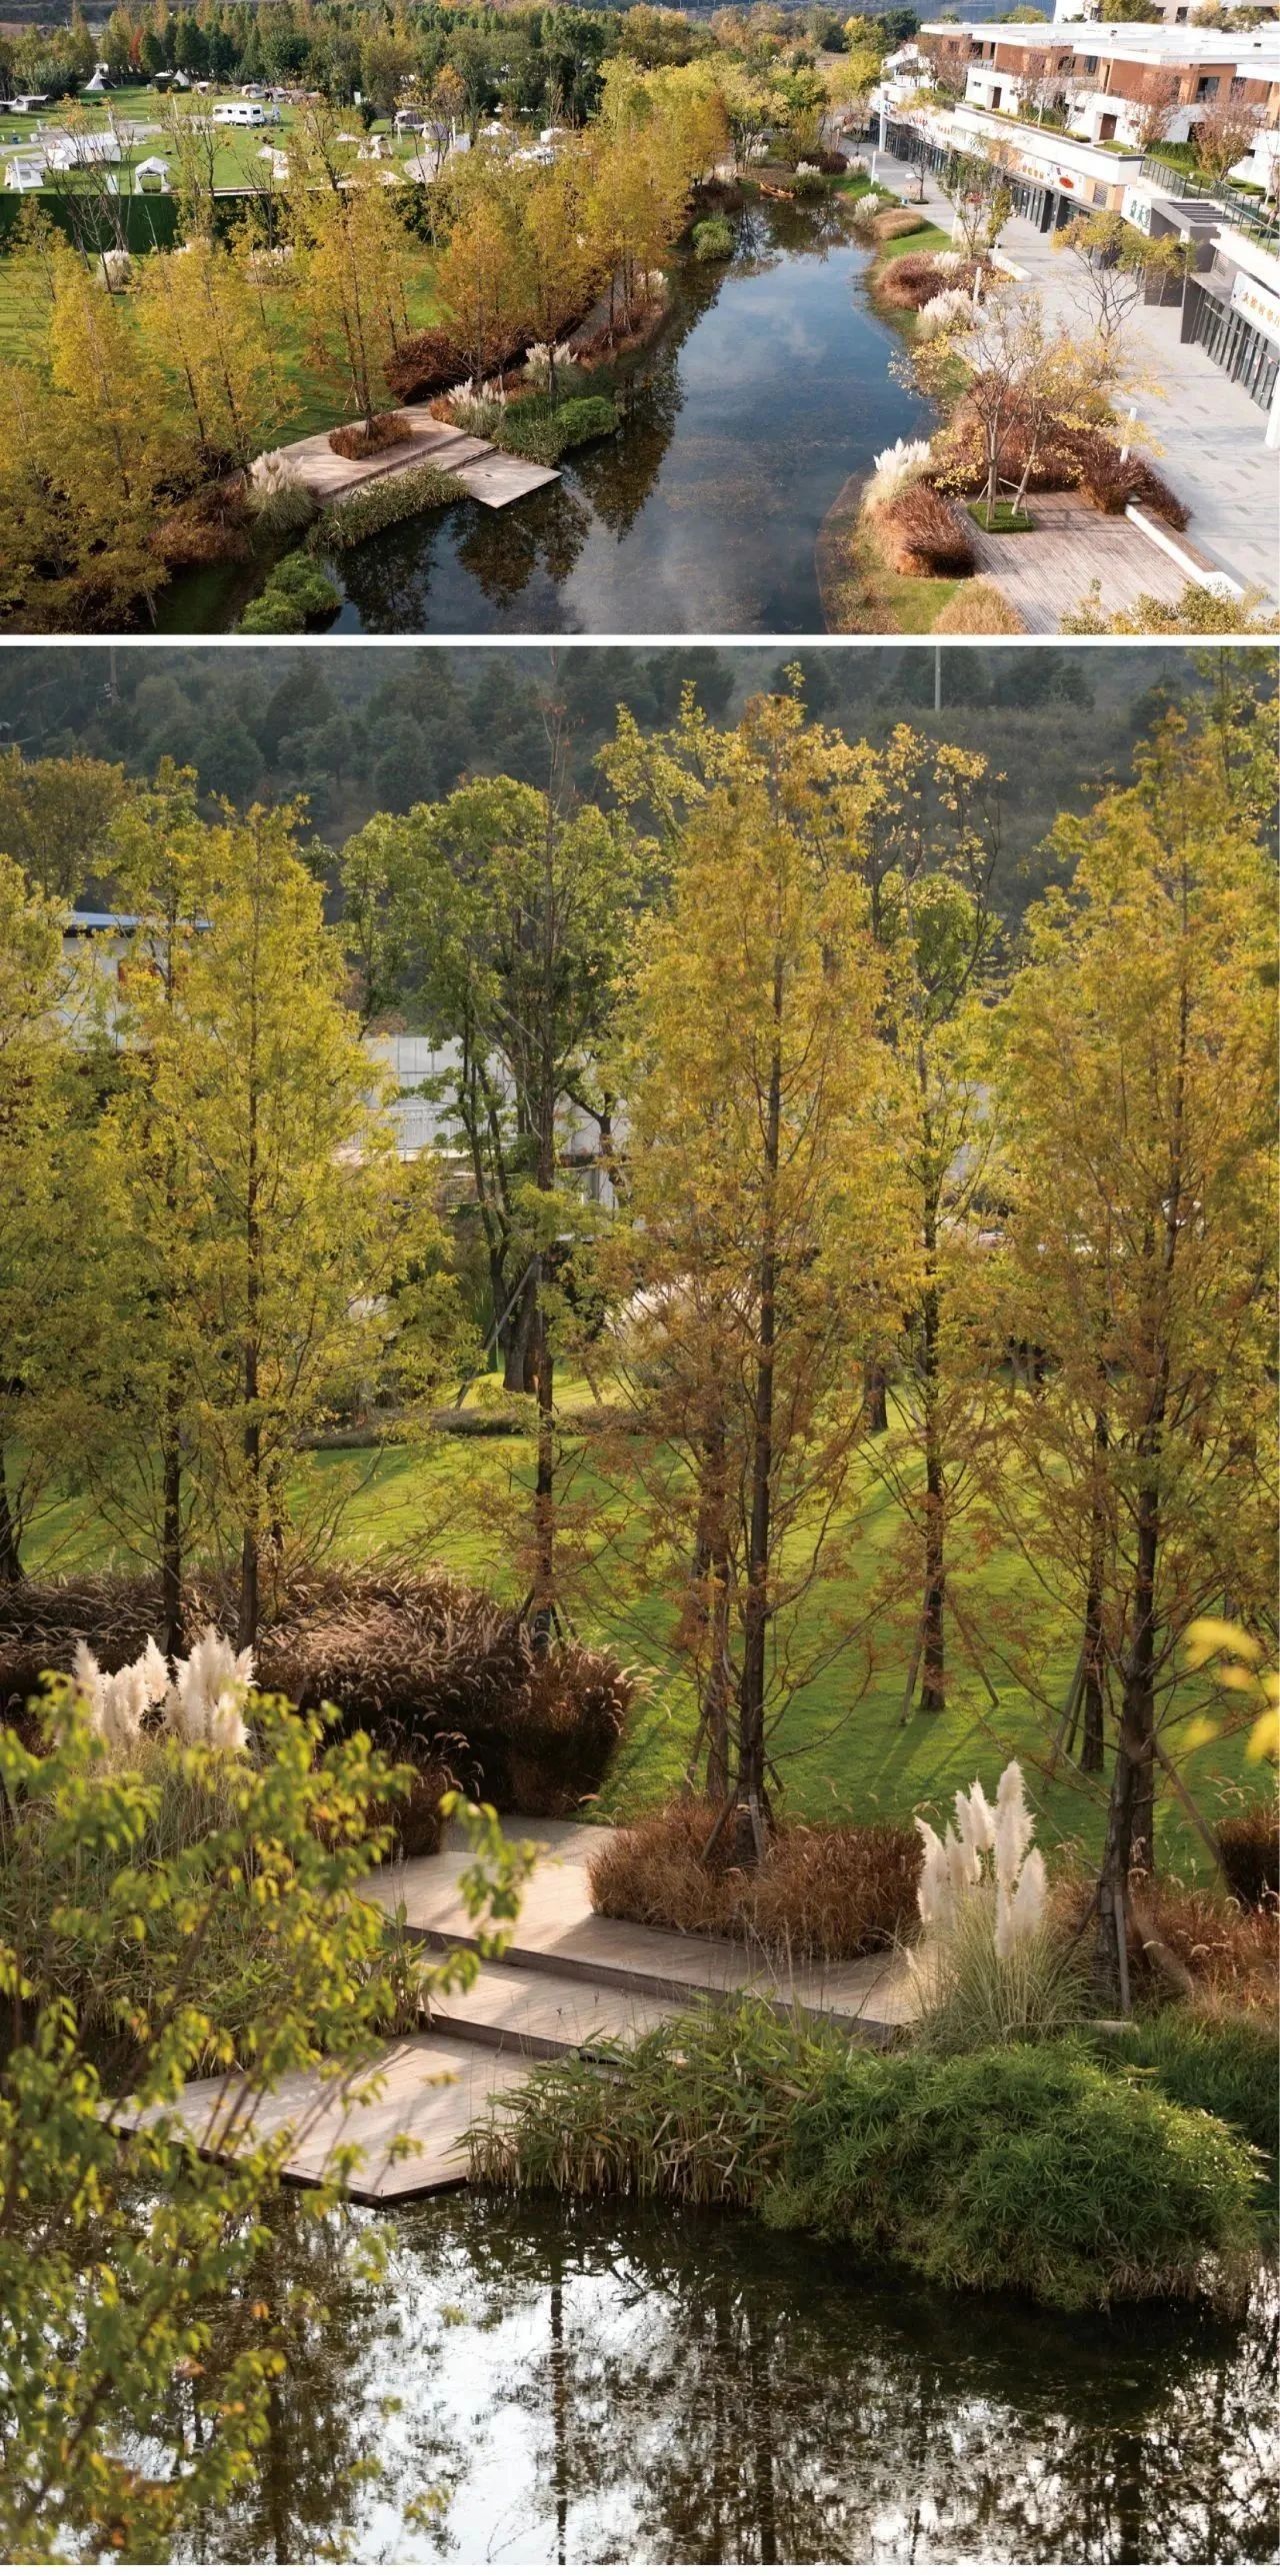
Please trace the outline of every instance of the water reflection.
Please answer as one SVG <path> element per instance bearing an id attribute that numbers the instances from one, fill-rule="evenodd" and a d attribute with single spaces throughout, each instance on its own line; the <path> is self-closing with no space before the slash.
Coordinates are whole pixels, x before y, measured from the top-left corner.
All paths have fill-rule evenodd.
<path id="1" fill-rule="evenodd" d="M 985 2559 L 1103 2564 L 1268 2562 L 1277 2552 L 1274 2421 L 1275 2303 L 1269 2294 L 1235 2327 L 1172 2309 L 1065 2322 L 1008 2302 L 949 2298 L 852 2276 L 829 2251 L 729 2220 L 475 2198 L 424 2203 L 394 2224 L 389 2279 L 375 2291 L 352 2278 L 343 2257 L 355 2220 L 319 2220 L 298 2200 L 266 2296 L 296 2302 L 300 2285 L 324 2288 L 329 2314 L 323 2332 L 302 2324 L 259 2480 L 250 2498 L 201 2534 L 196 2557 L 295 2563 L 340 2545 L 360 2560 L 809 2564 Z M 362 2453 L 377 2463 L 367 2485 L 355 2474 Z"/>
<path id="2" fill-rule="evenodd" d="M 403 524 L 357 549 L 340 570 L 347 596 L 338 631 L 692 632 L 813 631 L 823 625 L 813 554 L 818 528 L 848 475 L 865 467 L 877 449 L 923 424 L 925 404 L 887 372 L 899 342 L 866 301 L 866 254 L 835 200 L 811 209 L 759 202 L 735 216 L 736 254 L 728 265 L 675 264 L 672 315 L 655 347 L 621 367 L 618 391 L 625 424 L 619 436 L 566 459 L 561 482 L 502 513 L 467 504 Z"/>

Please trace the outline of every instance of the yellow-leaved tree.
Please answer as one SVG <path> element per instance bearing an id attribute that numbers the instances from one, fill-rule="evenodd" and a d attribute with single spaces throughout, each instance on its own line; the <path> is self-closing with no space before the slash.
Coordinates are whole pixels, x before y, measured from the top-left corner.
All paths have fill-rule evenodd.
<path id="1" fill-rule="evenodd" d="M 1073 879 L 1029 914 L 1027 961 L 998 1014 L 1000 1102 L 1010 1193 L 1011 1327 L 1046 1355 L 1040 1382 L 1017 1413 L 1019 1475 L 1005 1489 L 1028 1556 L 1069 1568 L 1096 1666 L 1101 1718 L 1114 1753 L 1098 1899 L 1097 1954 L 1102 1981 L 1119 1992 L 1131 1869 L 1153 1866 L 1156 1774 L 1192 1805 L 1176 1762 L 1180 1638 L 1192 1622 L 1225 1606 L 1260 1637 L 1269 1633 L 1274 1605 L 1275 1447 L 1271 1386 L 1276 1225 L 1272 1160 L 1275 1024 L 1273 888 L 1253 756 L 1229 757 L 1212 721 L 1170 713 L 1139 756 L 1136 779 L 1057 831 Z"/>
<path id="2" fill-rule="evenodd" d="M 863 1414 L 857 1352 L 882 1310 L 899 1303 L 911 1253 L 896 1161 L 902 1113 L 892 1056 L 878 1033 L 886 969 L 869 923 L 866 893 L 846 859 L 860 834 L 869 791 L 858 758 L 840 738 L 808 725 L 794 697 L 755 701 L 738 728 L 718 734 L 688 705 L 676 738 L 647 748 L 627 724 L 608 762 L 616 785 L 671 814 L 669 901 L 642 929 L 619 1088 L 627 1101 L 625 1227 L 612 1245 L 614 1336 L 621 1375 L 651 1435 L 644 1511 L 690 1596 L 680 1631 L 699 1675 L 711 1783 L 725 1788 L 709 1849 L 751 1868 L 763 1855 L 770 1825 L 771 1731 L 797 1690 L 866 1624 L 849 1605 L 850 1491 Z"/>

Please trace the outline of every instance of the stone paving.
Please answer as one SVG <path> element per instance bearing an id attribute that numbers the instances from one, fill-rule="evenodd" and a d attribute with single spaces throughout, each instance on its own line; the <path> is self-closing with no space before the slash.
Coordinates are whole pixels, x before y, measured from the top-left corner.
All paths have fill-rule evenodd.
<path id="1" fill-rule="evenodd" d="M 1257 587 L 1271 603 L 1280 595 L 1280 475 L 1276 453 L 1265 448 L 1266 415 L 1199 347 L 1181 344 L 1176 306 L 1143 306 L 1126 328 L 1125 349 L 1132 367 L 1152 381 L 1137 399 L 1139 440 L 1192 515 L 1189 534 L 1197 550 L 1244 586 Z M 1024 218 L 1015 215 L 1000 236 L 999 252 L 1042 292 L 1048 315 L 1072 329 L 1087 321 L 1087 297 L 1074 260 Z M 914 202 L 917 173 L 887 151 L 877 155 L 878 174 Z M 935 222 L 950 229 L 952 209 L 932 176 L 927 178 L 925 204 Z M 1153 547 L 1153 579 L 1146 587 L 1163 596 L 1163 584 L 1154 569 L 1164 560 Z"/>

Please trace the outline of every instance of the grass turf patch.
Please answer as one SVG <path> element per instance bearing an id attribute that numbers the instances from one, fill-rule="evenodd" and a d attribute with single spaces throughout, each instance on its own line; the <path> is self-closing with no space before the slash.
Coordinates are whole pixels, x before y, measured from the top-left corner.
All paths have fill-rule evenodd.
<path id="1" fill-rule="evenodd" d="M 968 514 L 975 524 L 987 532 L 1008 535 L 1031 532 L 1036 524 L 1032 516 L 1025 510 L 1019 511 L 1008 501 L 997 501 L 993 511 L 989 513 L 985 501 L 971 501 L 966 505 Z"/>

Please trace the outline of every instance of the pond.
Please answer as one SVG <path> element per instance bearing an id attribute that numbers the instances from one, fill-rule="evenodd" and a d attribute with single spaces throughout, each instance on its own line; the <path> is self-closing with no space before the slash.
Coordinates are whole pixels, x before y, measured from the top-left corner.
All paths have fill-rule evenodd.
<path id="1" fill-rule="evenodd" d="M 325 2294 L 325 2329 L 301 2330 L 254 2489 L 200 2533 L 196 2561 L 295 2563 L 337 2553 L 360 2561 L 759 2564 L 993 2560 L 1025 2564 L 1262 2563 L 1277 2553 L 1274 2418 L 1276 2307 L 1270 2282 L 1232 2325 L 1189 2310 L 1149 2309 L 1069 2321 L 1012 2302 L 948 2296 L 858 2276 L 828 2249 L 739 2220 L 626 2206 L 580 2208 L 467 2194 L 428 2201 L 371 2224 L 390 2233 L 390 2269 L 379 2287 L 357 2286 L 342 2259 L 358 2233 L 354 2214 L 320 2217 L 302 2195 L 286 2202 L 274 2277 L 254 2286 L 277 2300 L 292 2280 Z M 365 2484 L 353 2472 L 362 2452 L 378 2464 Z"/>
<path id="2" fill-rule="evenodd" d="M 734 216 L 734 259 L 704 267 L 683 255 L 672 264 L 673 307 L 656 343 L 616 371 L 622 432 L 565 458 L 561 481 L 498 513 L 470 501 L 405 522 L 354 550 L 334 572 L 346 595 L 333 633 L 792 633 L 824 630 L 813 549 L 823 520 L 849 475 L 865 470 L 879 448 L 928 426 L 929 406 L 888 372 L 902 342 L 870 306 L 864 278 L 870 258 L 835 203 L 810 210 L 763 200 Z M 241 611 L 222 576 L 199 575 L 174 584 L 164 598 L 161 623 L 172 632 L 220 624 Z"/>

